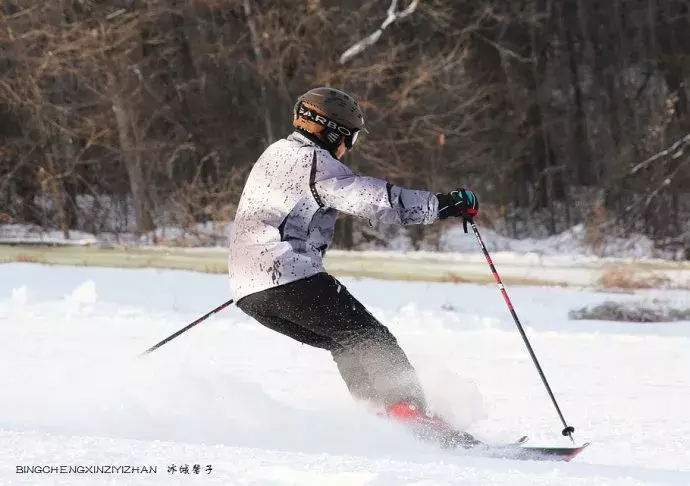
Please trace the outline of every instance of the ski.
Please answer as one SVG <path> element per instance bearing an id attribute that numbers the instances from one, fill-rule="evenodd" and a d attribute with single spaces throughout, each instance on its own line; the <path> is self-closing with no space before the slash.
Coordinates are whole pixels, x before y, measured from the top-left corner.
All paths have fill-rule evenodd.
<path id="1" fill-rule="evenodd" d="M 404 403 L 399 407 L 389 410 L 389 416 L 409 427 L 414 436 L 419 440 L 438 444 L 444 450 L 456 450 L 465 454 L 474 456 L 505 459 L 541 461 L 570 461 L 586 448 L 590 443 L 577 447 L 552 447 L 524 446 L 529 439 L 526 435 L 513 442 L 501 444 L 490 444 L 482 442 L 469 433 L 454 428 L 438 417 L 431 415 L 423 415 L 417 410 Z"/>
<path id="2" fill-rule="evenodd" d="M 526 440 L 512 446 L 498 446 L 478 447 L 470 451 L 471 455 L 475 453 L 483 457 L 518 460 L 545 461 L 556 461 L 569 462 L 591 444 L 587 443 L 580 446 L 574 447 L 528 447 L 522 446 Z"/>

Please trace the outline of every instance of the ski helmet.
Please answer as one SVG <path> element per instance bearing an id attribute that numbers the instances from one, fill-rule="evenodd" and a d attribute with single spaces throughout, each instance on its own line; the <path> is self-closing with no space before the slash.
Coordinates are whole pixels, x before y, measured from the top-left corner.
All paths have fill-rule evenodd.
<path id="1" fill-rule="evenodd" d="M 344 140 L 347 148 L 351 149 L 355 142 L 360 131 L 368 132 L 365 126 L 363 114 L 360 106 L 354 98 L 348 94 L 335 88 L 325 87 L 319 87 L 310 90 L 298 98 L 293 111 L 293 126 L 301 130 L 319 137 L 325 144 L 334 149 Z"/>

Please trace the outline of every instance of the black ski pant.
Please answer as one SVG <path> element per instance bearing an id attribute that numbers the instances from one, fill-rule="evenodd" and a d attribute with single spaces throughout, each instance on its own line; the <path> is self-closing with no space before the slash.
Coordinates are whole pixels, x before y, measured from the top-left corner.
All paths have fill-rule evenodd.
<path id="1" fill-rule="evenodd" d="M 390 331 L 381 323 L 333 277 L 325 273 L 320 273 L 308 278 L 248 295 L 237 302 L 238 308 L 265 326 L 305 344 L 330 351 L 339 371 L 351 394 L 356 398 L 369 401 L 376 405 L 389 406 L 403 400 L 408 401 L 424 409 L 426 405 L 423 392 L 414 369 L 403 351 Z"/>

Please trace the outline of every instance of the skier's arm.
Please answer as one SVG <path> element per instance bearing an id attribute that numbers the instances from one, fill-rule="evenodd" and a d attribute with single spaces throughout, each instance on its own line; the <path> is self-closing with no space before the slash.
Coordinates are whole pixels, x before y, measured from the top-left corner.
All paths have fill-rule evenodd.
<path id="1" fill-rule="evenodd" d="M 382 223 L 403 225 L 432 223 L 438 219 L 438 199 L 432 192 L 406 189 L 377 178 L 357 175 L 337 160 L 327 156 L 319 156 L 314 153 L 315 171 L 310 185 L 313 194 L 319 204 L 346 213 Z"/>

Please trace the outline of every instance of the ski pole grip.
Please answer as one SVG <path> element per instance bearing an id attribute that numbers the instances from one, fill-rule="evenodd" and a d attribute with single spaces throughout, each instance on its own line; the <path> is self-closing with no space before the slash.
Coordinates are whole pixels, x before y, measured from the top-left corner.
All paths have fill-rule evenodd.
<path id="1" fill-rule="evenodd" d="M 562 434 L 564 436 L 572 436 L 572 435 L 575 431 L 574 427 L 570 426 L 567 426 L 567 427 L 563 429 Z"/>

